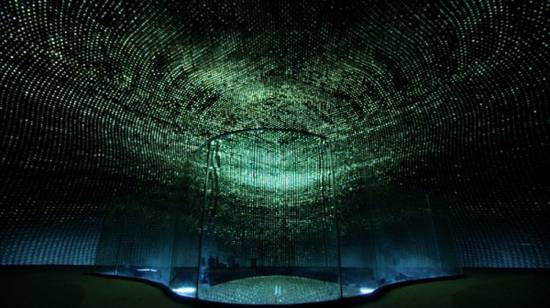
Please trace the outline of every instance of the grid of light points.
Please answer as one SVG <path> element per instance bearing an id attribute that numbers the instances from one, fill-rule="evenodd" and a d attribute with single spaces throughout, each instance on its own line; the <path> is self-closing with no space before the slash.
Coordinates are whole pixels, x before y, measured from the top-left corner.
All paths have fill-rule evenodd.
<path id="1" fill-rule="evenodd" d="M 436 193 L 450 213 L 460 263 L 465 266 L 550 267 L 549 188 L 546 180 L 549 170 L 550 143 L 549 26 L 550 1 L 516 0 L 366 1 L 217 1 L 8 0 L 0 2 L 0 222 L 0 264 L 37 263 L 92 264 L 102 219 L 113 199 L 139 192 L 177 191 L 182 177 L 194 179 L 188 159 L 207 139 L 227 132 L 260 127 L 306 131 L 325 136 L 333 148 L 336 197 L 345 201 L 349 193 L 363 189 L 366 177 L 375 178 L 377 185 L 394 185 L 406 190 Z"/>

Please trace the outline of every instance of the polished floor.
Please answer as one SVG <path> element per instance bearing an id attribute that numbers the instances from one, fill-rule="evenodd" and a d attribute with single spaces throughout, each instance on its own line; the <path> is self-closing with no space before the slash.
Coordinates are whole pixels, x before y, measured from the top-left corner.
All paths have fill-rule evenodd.
<path id="1" fill-rule="evenodd" d="M 76 270 L 61 270 L 0 268 L 0 307 L 55 307 L 59 308 L 70 307 L 135 307 L 184 307 L 201 306 L 179 302 L 168 296 L 163 289 L 141 282 L 88 275 Z M 453 308 L 490 307 L 500 308 L 519 307 L 546 308 L 550 307 L 550 272 L 492 271 L 466 270 L 466 277 L 459 279 L 418 283 L 389 290 L 373 301 L 357 304 L 347 304 L 352 307 L 388 308 L 445 307 Z"/>
<path id="2" fill-rule="evenodd" d="M 275 275 L 271 276 L 261 276 L 235 280 L 209 287 L 204 287 L 200 288 L 199 295 L 202 299 L 215 302 L 249 304 L 269 304 L 267 305 L 306 303 L 328 301 L 338 299 L 340 295 L 340 287 L 338 283 L 325 282 L 320 280 L 289 276 L 282 276 Z"/>

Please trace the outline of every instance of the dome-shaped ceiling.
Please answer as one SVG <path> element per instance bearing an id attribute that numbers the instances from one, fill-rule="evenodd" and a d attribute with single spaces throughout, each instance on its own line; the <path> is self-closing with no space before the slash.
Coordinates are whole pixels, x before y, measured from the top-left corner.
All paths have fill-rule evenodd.
<path id="1" fill-rule="evenodd" d="M 548 49 L 548 1 L 202 1 L 93 1 L 3 1 L 0 5 L 0 163 L 2 174 L 0 219 L 8 221 L 39 216 L 44 224 L 98 225 L 105 200 L 146 187 L 174 185 L 187 171 L 187 157 L 208 139 L 227 132 L 260 127 L 305 131 L 324 136 L 332 144 L 338 196 L 344 197 L 350 191 L 364 189 L 364 173 L 377 177 L 377 183 L 437 192 L 452 209 L 458 244 L 475 252 L 463 255 L 463 264 L 549 265 L 543 248 L 549 234 L 541 219 L 548 214 L 549 189 L 541 178 L 548 172 L 549 116 Z M 510 258 L 494 262 L 491 256 L 498 255 L 497 248 L 485 243 L 500 236 L 503 229 L 516 230 L 506 237 Z M 479 222 L 485 215 L 507 218 L 495 228 Z M 529 258 L 514 255 L 522 244 L 531 245 Z M 92 227 L 81 236 L 88 239 L 95 237 Z M 4 227 L 6 235 L 20 228 Z"/>

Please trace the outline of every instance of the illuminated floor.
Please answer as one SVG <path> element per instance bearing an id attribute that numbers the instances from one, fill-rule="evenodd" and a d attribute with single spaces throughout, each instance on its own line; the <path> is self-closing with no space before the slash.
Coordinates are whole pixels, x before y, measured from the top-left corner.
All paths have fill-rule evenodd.
<path id="1" fill-rule="evenodd" d="M 199 293 L 199 298 L 211 301 L 229 303 L 254 304 L 289 304 L 311 302 L 327 301 L 337 299 L 340 294 L 339 284 L 312 279 L 288 276 L 261 276 L 236 280 L 220 284 L 210 287 L 201 287 Z"/>
<path id="2" fill-rule="evenodd" d="M 39 269 L 12 269 L 0 268 L 0 307 L 19 308 L 51 307 L 62 308 L 69 307 L 88 308 L 95 307 L 114 308 L 129 307 L 136 308 L 147 307 L 164 308 L 201 307 L 176 301 L 160 288 L 140 282 L 86 275 L 79 271 L 58 271 Z M 507 308 L 511 307 L 544 308 L 550 307 L 550 272 L 477 271 L 466 271 L 466 278 L 409 285 L 385 292 L 379 299 L 350 307 L 381 308 L 428 308 L 432 307 L 451 308 L 474 308 L 478 307 L 491 308 Z"/>

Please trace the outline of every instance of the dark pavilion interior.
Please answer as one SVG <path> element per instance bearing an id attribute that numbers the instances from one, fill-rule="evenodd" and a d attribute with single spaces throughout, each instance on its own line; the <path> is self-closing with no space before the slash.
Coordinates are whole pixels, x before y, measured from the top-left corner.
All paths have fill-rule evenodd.
<path id="1" fill-rule="evenodd" d="M 339 305 L 379 307 L 550 307 L 550 19 L 549 0 L 439 0 L 435 1 L 247 0 L 218 1 L 150 0 L 4 0 L 0 4 L 0 307 L 172 307 L 244 305 Z"/>

